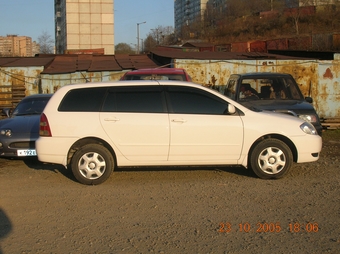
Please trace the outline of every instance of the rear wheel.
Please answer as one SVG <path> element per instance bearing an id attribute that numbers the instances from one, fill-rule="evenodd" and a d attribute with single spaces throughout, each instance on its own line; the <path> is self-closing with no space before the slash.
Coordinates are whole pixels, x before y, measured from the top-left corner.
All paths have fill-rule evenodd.
<path id="1" fill-rule="evenodd" d="M 265 139 L 256 145 L 252 152 L 250 156 L 250 166 L 254 172 L 257 176 L 263 179 L 280 178 L 288 172 L 292 165 L 293 161 L 293 156 L 291 151 L 289 147 L 283 142 L 279 140 L 275 139 Z"/>
<path id="2" fill-rule="evenodd" d="M 83 146 L 75 152 L 72 158 L 71 163 L 71 167 L 73 174 L 78 181 L 83 184 L 90 185 L 94 185 L 102 183 L 107 180 L 110 176 L 113 170 L 114 166 L 114 160 L 112 155 L 108 149 L 101 145 L 97 144 L 88 144 Z"/>

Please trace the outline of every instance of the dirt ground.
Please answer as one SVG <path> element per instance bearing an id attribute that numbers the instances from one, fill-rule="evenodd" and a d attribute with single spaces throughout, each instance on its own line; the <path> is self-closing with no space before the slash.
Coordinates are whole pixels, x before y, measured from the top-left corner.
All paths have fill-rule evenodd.
<path id="1" fill-rule="evenodd" d="M 260 180 L 250 171 L 240 167 L 161 169 L 134 169 L 114 172 L 109 180 L 99 186 L 87 186 L 77 183 L 71 173 L 59 165 L 43 164 L 35 160 L 16 160 L 0 159 L 0 254 L 23 253 L 269 253 L 340 253 L 340 132 L 329 130 L 323 136 L 324 145 L 319 162 L 303 164 L 295 164 L 287 176 L 279 180 Z"/>

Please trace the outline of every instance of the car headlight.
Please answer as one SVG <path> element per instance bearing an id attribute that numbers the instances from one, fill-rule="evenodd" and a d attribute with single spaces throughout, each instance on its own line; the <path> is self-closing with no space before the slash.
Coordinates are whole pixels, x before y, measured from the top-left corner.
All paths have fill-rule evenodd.
<path id="1" fill-rule="evenodd" d="M 305 121 L 308 122 L 315 123 L 317 122 L 317 118 L 316 115 L 299 115 L 299 119 L 300 118 Z"/>
<path id="2" fill-rule="evenodd" d="M 12 133 L 10 129 L 2 129 L 0 132 L 0 134 L 5 136 L 10 137 L 12 136 Z"/>
<path id="3" fill-rule="evenodd" d="M 300 127 L 304 133 L 305 132 L 307 134 L 315 135 L 319 135 L 318 134 L 315 128 L 312 124 L 308 122 L 304 122 L 304 123 L 300 125 Z"/>

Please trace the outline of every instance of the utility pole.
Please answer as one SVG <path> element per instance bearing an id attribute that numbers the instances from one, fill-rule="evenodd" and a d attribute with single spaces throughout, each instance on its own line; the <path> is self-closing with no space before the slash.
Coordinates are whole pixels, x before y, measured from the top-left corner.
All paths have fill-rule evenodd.
<path id="1" fill-rule="evenodd" d="M 145 21 L 146 22 L 137 23 L 137 54 L 141 53 L 140 52 L 139 48 L 140 49 L 139 45 L 140 45 L 139 39 L 140 41 L 139 36 L 139 25 L 144 24 L 147 22 Z"/>

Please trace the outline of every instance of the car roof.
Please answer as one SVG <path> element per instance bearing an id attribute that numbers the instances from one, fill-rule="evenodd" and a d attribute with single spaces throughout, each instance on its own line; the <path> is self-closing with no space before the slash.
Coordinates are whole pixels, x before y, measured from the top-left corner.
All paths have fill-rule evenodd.
<path id="1" fill-rule="evenodd" d="M 126 72 L 126 75 L 132 75 L 149 74 L 181 74 L 185 73 L 184 69 L 180 68 L 153 68 L 155 69 L 150 68 L 148 69 L 142 69 L 134 70 Z"/>
<path id="2" fill-rule="evenodd" d="M 125 80 L 123 81 L 113 81 L 95 82 L 81 83 L 69 84 L 62 87 L 55 92 L 66 89 L 69 90 L 83 88 L 107 87 L 114 86 L 119 86 L 123 87 L 123 86 L 127 87 L 132 86 L 154 86 L 167 85 L 188 86 L 195 86 L 202 87 L 202 85 L 196 83 L 184 81 L 180 81 L 158 80 Z"/>
<path id="3" fill-rule="evenodd" d="M 232 76 L 237 76 L 250 78 L 251 77 L 291 77 L 291 75 L 286 73 L 282 73 L 268 72 L 253 72 L 251 73 L 244 73 L 236 74 L 232 74 Z"/>
<path id="4" fill-rule="evenodd" d="M 90 88 L 101 87 L 121 87 L 142 86 L 163 86 L 170 85 L 174 86 L 191 87 L 197 87 L 201 89 L 207 89 L 212 92 L 214 92 L 214 90 L 213 89 L 209 89 L 199 84 L 192 82 L 183 81 L 155 80 L 126 80 L 122 81 L 115 81 L 95 82 L 81 83 L 73 84 L 69 84 L 62 87 L 55 92 L 59 94 L 62 93 L 66 93 L 71 90 L 76 89 Z"/>

